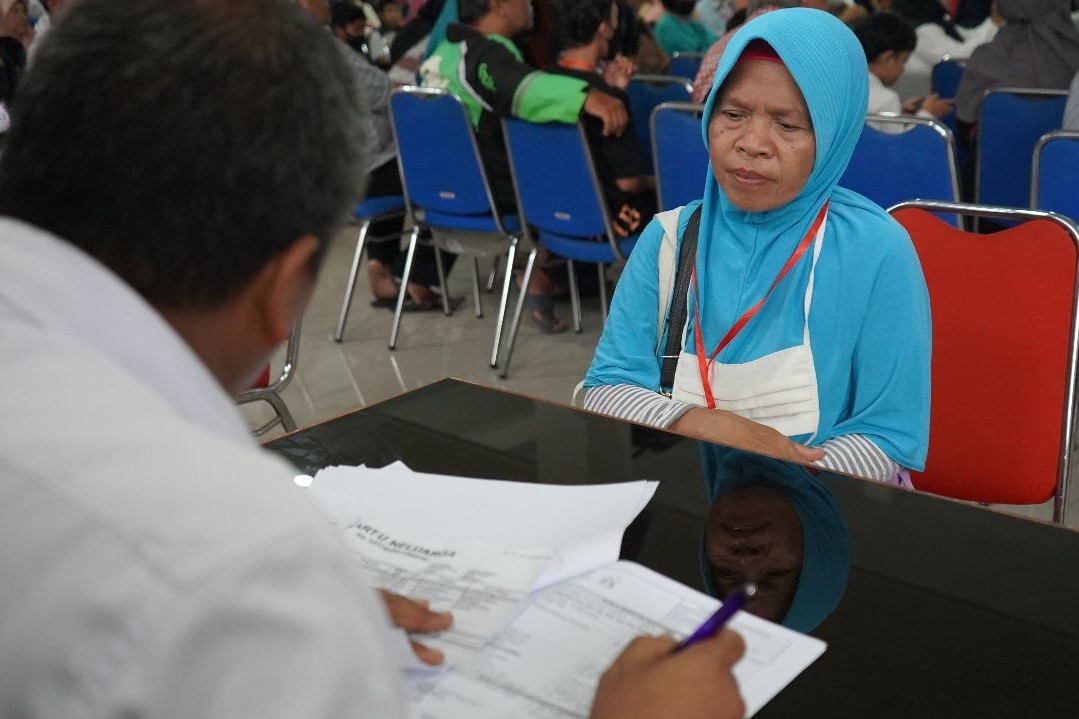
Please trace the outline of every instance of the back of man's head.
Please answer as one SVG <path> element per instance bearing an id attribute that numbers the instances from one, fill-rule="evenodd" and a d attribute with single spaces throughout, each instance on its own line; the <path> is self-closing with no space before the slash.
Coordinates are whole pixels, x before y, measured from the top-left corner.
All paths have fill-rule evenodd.
<path id="1" fill-rule="evenodd" d="M 9 142 L 0 161 L 0 211 L 50 231 L 99 260 L 156 307 L 173 310 L 214 309 L 236 295 L 268 261 L 303 235 L 315 235 L 324 248 L 364 189 L 365 126 L 364 105 L 335 40 L 288 0 L 79 0 L 43 41 L 15 100 Z"/>
<path id="2" fill-rule="evenodd" d="M 909 53 L 915 49 L 917 42 L 917 35 L 910 23 L 898 15 L 891 13 L 884 12 L 871 15 L 853 28 L 855 34 L 862 46 L 868 62 L 871 63 L 886 52 Z"/>
<path id="3" fill-rule="evenodd" d="M 611 10 L 614 0 L 556 0 L 554 17 L 566 47 L 573 48 L 587 45 L 592 42 L 601 23 L 610 20 Z"/>

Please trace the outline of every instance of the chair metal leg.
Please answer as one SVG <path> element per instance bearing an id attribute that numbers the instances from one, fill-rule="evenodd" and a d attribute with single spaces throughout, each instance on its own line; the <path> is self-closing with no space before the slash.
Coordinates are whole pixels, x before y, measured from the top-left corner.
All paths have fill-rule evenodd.
<path id="1" fill-rule="evenodd" d="M 496 255 L 493 260 L 491 269 L 487 276 L 486 285 L 486 292 L 492 292 L 497 280 L 497 276 L 499 268 L 501 257 Z M 512 263 L 508 263 L 506 267 L 512 269 Z"/>
<path id="2" fill-rule="evenodd" d="M 500 376 L 503 380 L 507 378 L 513 351 L 526 297 L 534 267 L 537 254 L 537 250 L 534 246 L 529 254 L 522 284 L 519 290 L 518 298 L 508 338 L 508 343 Z M 507 276 L 511 273 L 507 270 Z"/>
<path id="3" fill-rule="evenodd" d="M 607 281 L 605 274 L 605 265 L 601 263 L 597 265 L 598 269 L 599 289 L 601 312 L 601 319 L 605 325 L 608 312 Z"/>
<path id="4" fill-rule="evenodd" d="M 283 400 L 277 392 L 270 392 L 266 394 L 265 398 L 280 418 L 282 426 L 286 432 L 292 432 L 296 430 L 296 424 L 291 414 Z"/>
<path id="5" fill-rule="evenodd" d="M 475 309 L 475 314 L 477 318 L 483 318 L 483 313 L 480 286 L 478 257 L 472 256 L 472 280 Z"/>
<path id="6" fill-rule="evenodd" d="M 419 235 L 419 226 L 414 226 L 411 233 L 400 287 L 394 314 L 389 343 L 389 350 L 395 349 L 403 307 L 407 293 L 407 289 Z"/>
<path id="7" fill-rule="evenodd" d="M 502 335 L 504 328 L 511 284 L 513 274 L 512 269 L 519 241 L 518 237 L 512 237 L 508 249 L 506 270 L 503 280 L 503 284 L 496 321 L 495 333 L 490 360 L 490 367 L 494 368 L 498 366 L 498 357 Z"/>
<path id="8" fill-rule="evenodd" d="M 573 323 L 574 332 L 579 334 L 582 330 L 582 319 L 579 289 L 575 272 L 575 263 L 571 260 L 567 260 L 567 267 Z"/>
<path id="9" fill-rule="evenodd" d="M 441 298 L 443 310 L 445 316 L 450 316 L 452 312 L 450 307 L 446 277 L 441 252 L 436 246 L 434 254 L 435 254 L 436 267 L 441 291 Z"/>
<path id="10" fill-rule="evenodd" d="M 353 298 L 367 233 L 372 221 L 368 219 L 362 222 L 356 244 L 350 272 L 346 287 L 338 321 L 332 338 L 337 342 L 341 342 Z"/>

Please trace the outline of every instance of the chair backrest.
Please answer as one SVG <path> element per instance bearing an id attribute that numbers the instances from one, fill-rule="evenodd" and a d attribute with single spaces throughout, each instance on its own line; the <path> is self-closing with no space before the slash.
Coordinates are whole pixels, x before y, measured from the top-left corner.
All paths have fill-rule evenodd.
<path id="1" fill-rule="evenodd" d="M 671 76 L 685 78 L 692 82 L 696 77 L 705 53 L 694 52 L 677 51 L 673 53 L 671 63 L 668 71 Z"/>
<path id="2" fill-rule="evenodd" d="M 504 118 L 502 122 L 518 204 L 526 225 L 540 232 L 571 239 L 606 237 L 617 259 L 621 258 L 611 225 L 602 189 L 599 183 L 583 126 L 560 123 L 535 123 L 513 118 Z"/>
<path id="3" fill-rule="evenodd" d="M 943 99 L 955 99 L 965 68 L 965 60 L 951 58 L 946 56 L 934 65 L 931 71 L 931 91 Z M 956 121 L 954 109 L 939 121 L 954 133 L 956 129 Z"/>
<path id="4" fill-rule="evenodd" d="M 473 129 L 466 110 L 458 98 L 444 90 L 406 86 L 393 91 L 390 101 L 391 120 L 396 144 L 405 200 L 410 214 L 420 209 L 453 215 L 492 215 L 498 221 Z"/>
<path id="5" fill-rule="evenodd" d="M 1035 149 L 1033 161 L 1031 203 L 1032 208 L 1056 212 L 1079 222 L 1079 132 L 1056 131 L 1047 134 L 1040 139 Z"/>
<path id="6" fill-rule="evenodd" d="M 704 106 L 687 103 L 662 103 L 654 109 L 650 119 L 654 166 L 657 186 L 658 206 L 661 211 L 676 208 L 702 197 L 705 180 L 710 168 L 710 160 L 708 150 L 703 141 L 701 131 L 701 117 Z"/>
<path id="7" fill-rule="evenodd" d="M 1010 207 L 1026 207 L 1029 201 L 1033 151 L 1039 139 L 1045 134 L 1061 127 L 1067 95 L 1067 91 L 1025 89 L 1021 88 L 1002 88 L 988 91 L 981 107 L 978 128 L 978 143 L 976 185 L 977 203 Z"/>
<path id="8" fill-rule="evenodd" d="M 692 96 L 692 83 L 684 78 L 661 75 L 634 75 L 626 89 L 630 102 L 629 112 L 632 118 L 640 147 L 645 160 L 647 174 L 652 172 L 652 159 L 651 138 L 649 124 L 651 114 L 655 107 L 665 102 L 675 102 L 690 103 Z"/>
<path id="9" fill-rule="evenodd" d="M 885 208 L 907 200 L 922 199 L 958 202 L 959 196 L 954 137 L 941 123 L 922 118 L 879 115 L 868 115 L 866 124 L 847 169 L 839 182 L 840 186 L 856 191 Z M 893 133 L 880 131 L 870 123 L 902 130 Z M 959 219 L 954 215 L 948 218 L 954 222 Z"/>
<path id="10" fill-rule="evenodd" d="M 1067 218 L 1051 213 L 945 203 L 911 202 L 890 209 L 891 214 L 907 229 L 916 248 L 929 291 L 933 328 L 930 440 L 925 472 L 914 476 L 916 488 L 965 500 L 1029 505 L 1056 498 L 1055 520 L 1062 520 L 1074 423 L 1077 284 L 1079 228 Z M 1026 221 L 1015 227 L 988 235 L 963 232 L 930 213 L 948 212 Z"/>

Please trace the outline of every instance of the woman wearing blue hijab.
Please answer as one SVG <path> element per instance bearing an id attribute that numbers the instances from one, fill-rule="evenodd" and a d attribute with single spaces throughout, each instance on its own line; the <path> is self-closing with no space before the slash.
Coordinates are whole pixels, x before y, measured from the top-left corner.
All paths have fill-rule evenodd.
<path id="1" fill-rule="evenodd" d="M 744 25 L 731 41 L 720 62 L 704 109 L 702 130 L 712 161 L 702 200 L 657 216 L 644 232 L 620 280 L 609 317 L 584 383 L 586 408 L 697 437 L 891 482 L 924 465 L 928 440 L 931 329 L 927 289 L 909 236 L 888 214 L 862 196 L 837 186 L 862 131 L 869 85 L 865 57 L 855 36 L 830 13 L 793 7 L 764 15 Z M 699 209 L 699 232 L 686 303 L 686 325 L 669 329 L 675 272 L 686 227 Z M 661 364 L 669 330 L 675 334 L 676 369 L 670 386 L 661 386 Z"/>

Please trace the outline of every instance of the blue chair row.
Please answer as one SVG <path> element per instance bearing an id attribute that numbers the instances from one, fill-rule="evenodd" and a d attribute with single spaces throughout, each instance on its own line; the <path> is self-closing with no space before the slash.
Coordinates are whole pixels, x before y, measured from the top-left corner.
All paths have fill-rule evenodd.
<path id="1" fill-rule="evenodd" d="M 679 207 L 701 197 L 706 177 L 710 170 L 710 158 L 701 133 L 701 117 L 704 106 L 688 103 L 661 103 L 652 112 L 650 120 L 650 131 L 659 210 L 663 211 Z"/>
<path id="2" fill-rule="evenodd" d="M 595 263 L 598 268 L 601 308 L 601 315 L 605 320 L 607 312 L 606 264 L 622 261 L 629 255 L 639 236 L 619 237 L 614 230 L 583 127 L 558 123 L 537 124 L 517 119 L 503 119 L 503 128 L 518 206 L 525 220 L 524 232 L 532 241 L 567 260 L 574 329 L 581 332 L 581 307 L 574 266 L 575 262 Z M 534 248 L 528 259 L 511 326 L 501 372 L 503 379 L 508 374 L 528 286 L 534 269 L 535 253 Z"/>
<path id="3" fill-rule="evenodd" d="M 1033 156 L 1030 206 L 1034 209 L 1046 210 L 1064 215 L 1075 220 L 1079 220 L 1079 133 L 1058 130 L 1047 134 L 1038 141 Z"/>
<path id="4" fill-rule="evenodd" d="M 651 75 L 641 74 L 633 77 L 626 89 L 630 104 L 629 110 L 646 164 L 646 174 L 651 174 L 653 170 L 652 142 L 650 132 L 650 118 L 653 110 L 661 104 L 675 102 L 689 103 L 692 96 L 692 83 L 683 78 L 663 75 Z"/>
<path id="5" fill-rule="evenodd" d="M 705 53 L 677 51 L 673 53 L 671 63 L 668 71 L 671 76 L 685 78 L 692 83 L 696 77 L 703 59 Z"/>
<path id="6" fill-rule="evenodd" d="M 886 115 L 868 115 L 865 126 L 846 170 L 839 182 L 840 186 L 858 192 L 884 208 L 913 199 L 959 202 L 959 188 L 954 138 L 951 132 L 939 122 L 917 117 Z M 953 224 L 962 221 L 957 214 L 942 218 Z"/>

